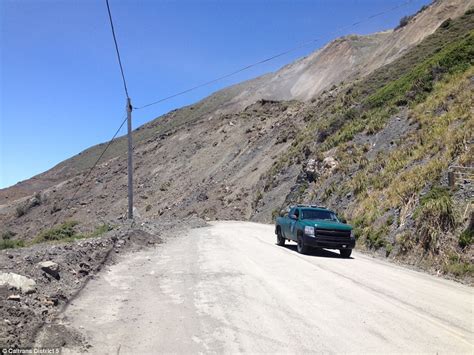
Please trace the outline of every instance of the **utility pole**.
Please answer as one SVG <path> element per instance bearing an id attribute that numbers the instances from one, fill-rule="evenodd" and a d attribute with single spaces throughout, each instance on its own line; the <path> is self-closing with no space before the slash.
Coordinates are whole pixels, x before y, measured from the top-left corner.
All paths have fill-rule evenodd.
<path id="1" fill-rule="evenodd" d="M 127 112 L 128 142 L 128 219 L 133 219 L 133 158 L 132 160 L 133 153 L 132 130 L 132 120 L 131 116 L 132 108 L 131 101 L 129 97 L 127 97 L 127 103 L 126 108 Z"/>

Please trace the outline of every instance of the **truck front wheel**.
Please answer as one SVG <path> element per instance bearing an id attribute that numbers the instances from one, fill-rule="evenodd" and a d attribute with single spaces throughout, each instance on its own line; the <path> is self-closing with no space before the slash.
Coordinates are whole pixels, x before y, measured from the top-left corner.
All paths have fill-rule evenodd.
<path id="1" fill-rule="evenodd" d="M 308 250 L 308 246 L 305 245 L 303 239 L 304 238 L 300 235 L 298 235 L 297 238 L 297 252 L 301 254 L 307 254 Z"/>
<path id="2" fill-rule="evenodd" d="M 277 243 L 275 243 L 279 246 L 284 246 L 285 244 L 285 239 L 282 235 L 281 230 L 279 227 L 277 230 Z"/>
<path id="3" fill-rule="evenodd" d="M 340 253 L 341 257 L 345 258 L 349 258 L 351 256 L 352 250 L 353 249 L 340 249 Z"/>

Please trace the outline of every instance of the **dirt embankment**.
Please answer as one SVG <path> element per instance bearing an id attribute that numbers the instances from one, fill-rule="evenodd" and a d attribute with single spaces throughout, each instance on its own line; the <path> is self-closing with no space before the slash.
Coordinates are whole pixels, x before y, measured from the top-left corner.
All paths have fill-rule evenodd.
<path id="1" fill-rule="evenodd" d="M 101 269 L 106 264 L 115 262 L 117 256 L 125 252 L 132 252 L 161 243 L 162 239 L 189 228 L 204 226 L 205 222 L 196 218 L 178 221 L 172 220 L 160 220 L 131 224 L 123 224 L 99 238 L 86 239 L 70 243 L 54 244 L 44 243 L 31 247 L 0 251 L 0 349 L 27 347 L 33 346 L 36 334 L 44 326 L 52 328 L 50 344 L 60 347 L 66 343 L 82 345 L 82 339 L 80 335 L 54 323 L 55 319 L 60 312 Z"/>

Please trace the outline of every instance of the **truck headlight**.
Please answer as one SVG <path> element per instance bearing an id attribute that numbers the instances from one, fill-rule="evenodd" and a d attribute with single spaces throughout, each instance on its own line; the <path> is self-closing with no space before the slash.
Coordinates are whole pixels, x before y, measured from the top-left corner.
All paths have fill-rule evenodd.
<path id="1" fill-rule="evenodd" d="M 304 231 L 305 234 L 311 237 L 315 237 L 315 228 L 311 226 L 305 226 Z"/>
<path id="2" fill-rule="evenodd" d="M 352 239 L 355 239 L 355 235 L 354 230 L 351 230 L 350 234 L 350 238 Z"/>

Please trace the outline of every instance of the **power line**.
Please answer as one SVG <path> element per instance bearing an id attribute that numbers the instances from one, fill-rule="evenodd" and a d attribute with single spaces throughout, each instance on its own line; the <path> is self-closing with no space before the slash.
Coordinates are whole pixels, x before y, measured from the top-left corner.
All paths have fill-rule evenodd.
<path id="1" fill-rule="evenodd" d="M 72 196 L 68 201 L 64 210 L 67 210 L 70 206 L 71 203 L 80 189 L 87 180 L 92 172 L 104 155 L 112 143 L 113 142 L 127 120 L 127 116 L 125 116 L 122 120 L 122 121 L 119 127 L 116 131 L 112 138 L 110 139 L 98 158 L 93 165 L 89 170 L 83 179 L 74 192 Z M 53 224 L 53 226 L 57 224 L 60 215 L 58 215 Z"/>
<path id="2" fill-rule="evenodd" d="M 168 100 L 187 93 L 230 77 L 254 67 L 278 58 L 315 43 L 321 40 L 321 37 L 301 43 L 301 44 L 281 52 L 272 56 L 251 64 L 229 73 L 187 89 L 142 106 L 138 107 L 134 107 L 134 109 L 142 109 Z M 365 18 L 331 32 L 328 34 L 332 34 L 358 25 L 398 9 L 407 6 L 416 0 L 409 0 L 398 5 L 378 13 L 369 16 Z"/>
<path id="3" fill-rule="evenodd" d="M 109 4 L 109 0 L 106 0 L 106 3 L 112 32 L 117 56 L 120 67 L 122 78 L 127 100 L 127 104 L 126 108 L 127 112 L 127 117 L 128 125 L 127 123 L 128 149 L 128 159 L 127 161 L 128 169 L 128 218 L 133 220 L 133 154 L 132 131 L 132 106 L 130 98 L 128 92 L 125 78 L 121 59 L 116 37 L 112 18 Z"/>
<path id="4" fill-rule="evenodd" d="M 106 2 L 111 29 L 115 46 L 117 56 L 121 72 L 121 74 L 125 91 L 127 99 L 129 97 L 128 91 L 127 87 L 123 68 L 120 54 L 118 46 L 114 28 L 112 17 L 109 4 L 109 0 L 106 0 Z"/>

